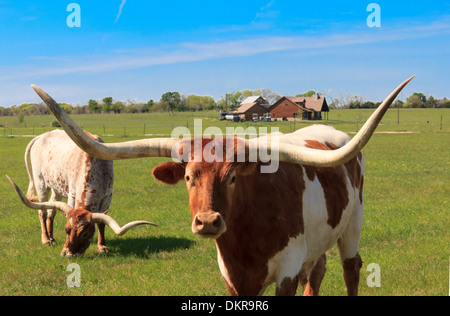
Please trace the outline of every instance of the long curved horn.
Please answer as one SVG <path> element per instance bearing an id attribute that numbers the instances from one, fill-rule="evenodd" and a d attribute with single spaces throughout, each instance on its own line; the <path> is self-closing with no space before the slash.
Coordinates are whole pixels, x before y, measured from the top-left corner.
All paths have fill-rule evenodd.
<path id="1" fill-rule="evenodd" d="M 37 86 L 32 85 L 33 88 L 40 97 L 45 102 L 66 132 L 77 144 L 81 148 L 89 154 L 97 158 L 106 160 L 127 159 L 146 157 L 177 157 L 176 153 L 172 155 L 173 150 L 180 140 L 176 139 L 159 138 L 138 140 L 129 142 L 119 143 L 101 144 L 96 142 L 86 135 L 48 94 Z M 336 150 L 330 151 L 326 151 L 297 146 L 289 144 L 279 144 L 279 161 L 288 162 L 319 167 L 331 167 L 340 165 L 352 159 L 367 143 L 384 115 L 401 90 L 415 77 L 413 76 L 404 82 L 390 94 L 371 116 L 352 140 L 344 146 Z M 267 144 L 258 143 L 258 139 L 245 140 L 250 149 L 257 150 L 258 154 L 263 149 L 270 149 Z"/>
<path id="2" fill-rule="evenodd" d="M 134 141 L 119 143 L 99 143 L 87 136 L 61 108 L 56 101 L 40 88 L 34 85 L 30 85 L 46 104 L 69 136 L 79 147 L 89 154 L 97 158 L 105 160 L 113 160 L 130 159 L 146 157 L 172 157 L 172 148 L 180 141 L 176 139 L 160 138 L 138 140 Z"/>
<path id="3" fill-rule="evenodd" d="M 156 224 L 146 221 L 134 221 L 127 224 L 122 227 L 111 217 L 105 214 L 99 213 L 93 213 L 92 216 L 92 221 L 95 223 L 100 223 L 108 225 L 117 235 L 121 236 L 123 235 L 131 229 L 138 226 L 143 225 L 148 225 L 157 226 Z"/>
<path id="4" fill-rule="evenodd" d="M 22 202 L 28 207 L 32 209 L 57 209 L 67 214 L 71 208 L 69 205 L 63 202 L 57 201 L 53 201 L 36 203 L 29 201 L 18 187 L 8 175 L 6 175 L 6 176 L 17 193 Z"/>
<path id="5" fill-rule="evenodd" d="M 383 102 L 369 118 L 358 133 L 353 137 L 351 141 L 344 146 L 336 150 L 325 151 L 302 147 L 289 144 L 279 144 L 279 160 L 282 161 L 318 167 L 333 167 L 345 163 L 355 157 L 367 143 L 373 134 L 378 125 L 391 104 L 402 90 L 415 76 L 412 76 L 396 88 Z M 246 140 L 249 147 L 254 149 L 258 149 L 258 153 L 264 146 L 264 149 L 270 149 L 270 146 L 257 143 L 258 139 Z"/>

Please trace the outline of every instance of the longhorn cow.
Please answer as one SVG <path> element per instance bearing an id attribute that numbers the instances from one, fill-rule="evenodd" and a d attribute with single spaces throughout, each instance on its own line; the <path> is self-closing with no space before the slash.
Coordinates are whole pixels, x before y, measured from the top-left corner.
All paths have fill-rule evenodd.
<path id="1" fill-rule="evenodd" d="M 363 264 L 358 252 L 362 224 L 363 206 L 364 159 L 361 150 L 367 143 L 392 102 L 412 77 L 395 89 L 372 115 L 354 138 L 350 139 L 346 134 L 325 126 L 313 126 L 293 133 L 280 136 L 278 150 L 279 167 L 275 173 L 260 173 L 263 163 L 261 159 L 254 162 L 236 162 L 236 155 L 244 151 L 247 158 L 251 152 L 268 146 L 258 140 L 242 140 L 230 138 L 200 139 L 146 139 L 122 143 L 106 144 L 97 143 L 85 135 L 51 97 L 38 87 L 32 87 L 44 101 L 72 139 L 84 150 L 95 157 L 108 160 L 129 159 L 144 157 L 163 157 L 182 158 L 181 162 L 166 162 L 154 168 L 153 174 L 156 179 L 167 184 L 175 184 L 182 180 L 186 182 L 192 219 L 192 232 L 202 237 L 214 239 L 217 250 L 219 267 L 229 293 L 233 295 L 261 295 L 268 284 L 276 282 L 276 295 L 295 295 L 299 283 L 306 285 L 305 295 L 317 295 L 325 272 L 325 252 L 337 242 L 339 249 L 348 295 L 358 295 L 359 270 Z M 210 155 L 218 155 L 214 151 L 224 153 L 222 159 L 211 159 Z"/>
<path id="2" fill-rule="evenodd" d="M 75 255 L 83 255 L 89 246 L 95 231 L 95 227 L 89 219 L 92 213 L 105 213 L 109 208 L 112 198 L 112 189 L 114 176 L 113 169 L 113 162 L 95 158 L 80 150 L 63 130 L 55 130 L 35 137 L 28 145 L 25 152 L 25 162 L 29 178 L 29 184 L 26 197 L 31 201 L 45 202 L 49 200 L 48 195 L 51 190 L 50 202 L 61 201 L 64 196 L 68 199 L 67 206 L 58 209 L 63 211 L 68 219 L 65 229 L 67 234 L 61 255 L 71 257 Z M 41 226 L 41 240 L 43 244 L 50 244 L 54 243 L 53 232 L 53 223 L 57 208 L 51 207 L 47 209 L 38 207 Z M 98 245 L 98 252 L 108 252 L 104 235 L 106 221 L 95 220 L 99 230 Z M 96 141 L 103 142 L 98 136 L 87 133 L 87 135 Z M 26 203 L 31 208 L 36 208 L 34 204 Z M 32 167 L 30 171 L 29 157 Z M 37 196 L 33 196 L 36 189 Z"/>

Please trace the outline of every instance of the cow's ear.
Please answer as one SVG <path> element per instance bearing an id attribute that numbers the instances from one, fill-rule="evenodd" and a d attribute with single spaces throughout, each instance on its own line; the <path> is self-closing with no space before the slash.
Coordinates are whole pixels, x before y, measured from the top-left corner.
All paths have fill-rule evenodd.
<path id="1" fill-rule="evenodd" d="M 185 165 L 183 164 L 172 162 L 168 162 L 157 166 L 153 169 L 152 173 L 155 179 L 169 185 L 174 185 L 184 178 L 185 170 Z"/>

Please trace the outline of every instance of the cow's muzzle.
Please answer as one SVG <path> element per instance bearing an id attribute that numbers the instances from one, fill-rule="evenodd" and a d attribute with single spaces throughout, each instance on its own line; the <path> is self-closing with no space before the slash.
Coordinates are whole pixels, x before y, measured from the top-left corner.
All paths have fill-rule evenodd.
<path id="1" fill-rule="evenodd" d="M 75 257 L 79 257 L 83 258 L 84 257 L 84 253 L 73 253 L 69 251 L 65 251 L 63 250 L 60 254 L 61 257 L 65 257 L 71 259 Z"/>
<path id="2" fill-rule="evenodd" d="M 222 235 L 226 230 L 226 226 L 225 222 L 220 214 L 216 212 L 206 212 L 202 213 L 198 213 L 194 218 L 192 224 L 192 232 L 204 238 L 209 238 L 216 239 Z"/>

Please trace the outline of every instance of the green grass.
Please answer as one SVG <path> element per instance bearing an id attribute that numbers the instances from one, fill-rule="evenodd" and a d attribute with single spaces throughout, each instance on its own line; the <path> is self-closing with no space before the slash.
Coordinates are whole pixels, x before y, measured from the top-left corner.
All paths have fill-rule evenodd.
<path id="1" fill-rule="evenodd" d="M 345 132 L 354 132 L 361 127 L 364 122 L 374 110 L 370 109 L 362 109 L 358 110 L 331 110 L 327 120 L 312 122 L 305 121 L 287 122 L 254 123 L 252 122 L 238 123 L 219 121 L 219 113 L 214 111 L 178 113 L 174 112 L 172 116 L 167 113 L 133 114 L 104 114 L 82 115 L 71 115 L 75 122 L 84 129 L 101 136 L 125 136 L 134 137 L 146 135 L 170 135 L 174 127 L 180 126 L 187 127 L 194 133 L 194 120 L 200 118 L 204 129 L 210 126 L 218 126 L 224 133 L 227 127 L 279 127 L 281 132 L 288 133 L 305 126 L 315 123 L 331 125 Z M 450 132 L 450 109 L 400 109 L 400 124 L 398 124 L 398 114 L 397 109 L 391 109 L 387 113 L 376 131 L 400 131 L 433 133 L 442 132 Z M 19 123 L 18 117 L 0 117 L 0 136 L 19 135 L 38 135 L 55 128 L 50 126 L 55 120 L 53 116 L 30 116 L 25 118 L 23 123 Z M 443 119 L 441 131 L 441 115 Z"/>
<path id="2" fill-rule="evenodd" d="M 114 162 L 115 174 L 114 194 L 110 213 L 120 224 L 140 219 L 156 222 L 160 227 L 138 227 L 120 238 L 107 229 L 106 237 L 111 253 L 101 255 L 97 254 L 95 245 L 91 245 L 83 258 L 66 259 L 59 256 L 65 237 L 64 229 L 65 217 L 58 213 L 55 224 L 56 247 L 41 246 L 38 215 L 21 204 L 4 175 L 8 174 L 24 191 L 29 183 L 22 157 L 30 137 L 6 137 L 9 133 L 0 129 L 0 295 L 228 295 L 217 265 L 215 247 L 213 241 L 196 238 L 190 231 L 191 219 L 185 185 L 166 186 L 155 181 L 151 175 L 152 168 L 167 159 L 146 159 L 119 161 Z M 359 252 L 364 262 L 361 272 L 360 295 L 448 295 L 449 256 L 450 152 L 450 133 L 449 110 L 407 110 L 400 111 L 401 124 L 397 124 L 397 110 L 390 110 L 377 131 L 412 131 L 412 134 L 375 134 L 364 150 L 366 160 L 365 191 L 364 195 L 365 215 Z M 115 135 L 102 137 L 108 142 L 130 140 L 141 137 L 144 123 L 148 134 L 171 134 L 172 124 L 193 127 L 194 116 L 190 113 L 173 115 L 155 114 L 74 116 L 76 122 L 92 133 Z M 328 253 L 327 273 L 321 288 L 321 295 L 346 295 L 338 252 L 335 246 Z M 341 115 L 332 110 L 328 123 L 345 132 L 354 132 L 356 128 L 355 117 L 371 115 L 371 110 L 342 110 Z M 81 266 L 81 288 L 68 288 L 65 281 L 71 272 L 65 270 L 72 261 Z M 45 121 L 48 127 L 54 118 L 49 117 L 26 117 L 27 127 L 19 125 L 13 128 L 13 135 L 31 135 L 33 122 Z M 381 288 L 369 288 L 365 280 L 371 273 L 365 270 L 371 262 L 381 266 Z M 217 113 L 200 113 L 204 127 L 216 125 L 222 128 L 241 125 L 217 121 Z M 279 126 L 281 131 L 288 132 L 294 127 L 291 122 L 258 123 L 253 126 Z M 0 117 L 0 124 L 8 120 L 10 126 L 14 126 L 13 118 Z M 276 289 L 271 285 L 265 295 L 273 295 Z M 307 126 L 305 122 L 296 122 L 296 128 Z M 123 125 L 127 125 L 126 132 L 130 137 L 123 137 Z M 440 128 L 440 115 L 444 116 L 442 132 Z"/>

